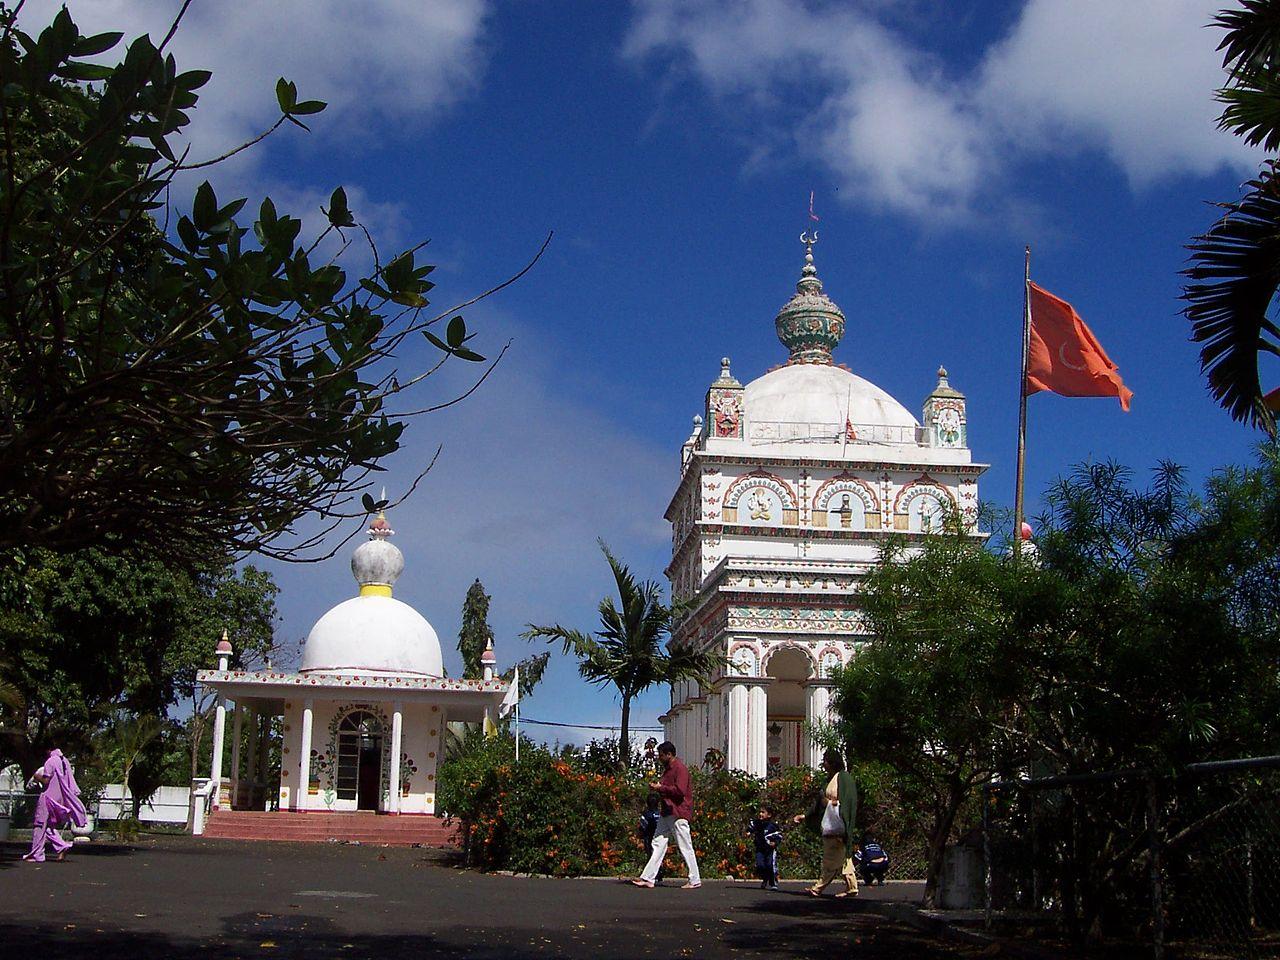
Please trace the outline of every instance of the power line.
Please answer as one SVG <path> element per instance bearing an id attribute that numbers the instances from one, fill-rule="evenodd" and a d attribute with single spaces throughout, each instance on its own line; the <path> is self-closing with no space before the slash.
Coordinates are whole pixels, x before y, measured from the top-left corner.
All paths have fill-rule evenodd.
<path id="1" fill-rule="evenodd" d="M 580 729 L 615 731 L 620 729 L 620 725 L 605 726 L 601 725 L 591 725 L 539 720 L 529 718 L 522 716 L 520 722 L 547 726 Z M 629 731 L 662 731 L 663 727 L 637 726 L 629 726 Z"/>

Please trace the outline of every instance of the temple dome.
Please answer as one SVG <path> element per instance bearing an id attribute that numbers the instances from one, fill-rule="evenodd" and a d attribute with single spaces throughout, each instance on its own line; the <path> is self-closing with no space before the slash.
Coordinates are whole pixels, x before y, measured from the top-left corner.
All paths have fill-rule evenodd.
<path id="1" fill-rule="evenodd" d="M 315 623 L 304 644 L 300 672 L 351 675 L 398 675 L 443 677 L 442 653 L 438 637 L 429 622 L 413 608 L 391 596 L 392 585 L 403 570 L 404 557 L 388 539 L 393 533 L 385 518 L 380 516 L 369 527 L 370 540 L 360 545 L 352 556 L 352 571 L 360 587 L 360 595 L 334 606 Z"/>
<path id="2" fill-rule="evenodd" d="M 744 418 L 749 430 L 754 425 L 769 423 L 790 424 L 833 424 L 842 429 L 847 421 L 854 426 L 870 425 L 909 428 L 917 428 L 920 424 L 907 409 L 884 390 L 869 381 L 835 365 L 810 363 L 798 363 L 779 367 L 748 383 L 744 391 Z"/>

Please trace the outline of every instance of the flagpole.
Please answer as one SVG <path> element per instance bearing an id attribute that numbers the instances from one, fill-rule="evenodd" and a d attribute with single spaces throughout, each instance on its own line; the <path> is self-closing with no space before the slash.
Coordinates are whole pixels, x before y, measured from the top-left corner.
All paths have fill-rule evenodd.
<path id="1" fill-rule="evenodd" d="M 1013 535 L 1013 554 L 1016 561 L 1021 556 L 1022 530 L 1024 511 L 1024 485 L 1027 395 L 1026 387 L 1031 319 L 1029 294 L 1030 274 L 1030 248 L 1028 244 L 1025 248 L 1024 267 L 1024 300 L 1019 387 L 1019 414 L 1015 490 L 1015 517 Z"/>
<path id="2" fill-rule="evenodd" d="M 520 750 L 520 732 L 519 728 L 520 710 L 519 673 L 519 667 L 517 666 L 515 672 L 514 682 L 516 685 L 516 698 L 514 711 L 515 715 L 514 723 L 515 733 L 515 761 L 518 765 Z"/>

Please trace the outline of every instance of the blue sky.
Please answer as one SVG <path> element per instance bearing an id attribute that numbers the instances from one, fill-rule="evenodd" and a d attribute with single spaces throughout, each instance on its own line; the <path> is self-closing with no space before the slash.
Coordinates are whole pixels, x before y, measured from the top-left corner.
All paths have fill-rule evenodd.
<path id="1" fill-rule="evenodd" d="M 1204 27 L 1224 1 L 868 0 L 838 4 L 775 0 L 564 2 L 290 0 L 237 7 L 197 0 L 175 46 L 182 66 L 215 70 L 191 132 L 194 155 L 211 154 L 270 123 L 278 74 L 332 105 L 308 134 L 289 129 L 218 175 L 219 196 L 270 194 L 281 208 L 312 213 L 339 183 L 387 249 L 430 237 L 439 305 L 461 300 L 519 268 L 553 229 L 551 249 L 527 279 L 467 312 L 482 353 L 514 340 L 506 361 L 468 402 L 414 423 L 387 476 L 391 494 L 443 443 L 440 462 L 411 502 L 391 517 L 409 564 L 396 593 L 432 620 L 452 665 L 462 596 L 477 575 L 491 592 L 501 662 L 533 652 L 515 636 L 527 621 L 592 626 L 595 603 L 611 586 L 594 540 L 601 535 L 643 575 L 660 578 L 670 545 L 662 511 L 678 479 L 678 449 L 724 354 L 744 383 L 785 358 L 771 323 L 798 275 L 809 190 L 821 217 L 817 266 L 849 324 L 838 358 L 917 412 L 941 363 L 969 399 L 969 438 L 976 457 L 992 465 L 979 487 L 984 500 L 1012 503 L 1023 245 L 1033 246 L 1033 278 L 1078 307 L 1136 395 L 1127 416 L 1114 401 L 1030 398 L 1027 490 L 1031 513 L 1050 480 L 1083 458 L 1116 459 L 1143 472 L 1161 457 L 1185 464 L 1197 479 L 1221 464 L 1247 460 L 1255 435 L 1233 423 L 1207 398 L 1178 298 L 1186 241 L 1213 222 L 1208 200 L 1233 199 L 1260 159 L 1214 127 L 1218 32 Z M 318 616 L 352 591 L 345 556 L 320 565 L 271 567 L 283 589 L 281 639 L 299 641 Z M 560 662 L 525 710 L 530 717 L 590 723 L 612 722 L 617 706 Z M 172 0 L 86 0 L 69 4 L 84 28 L 160 33 Z M 423 400 L 444 399 L 474 371 L 449 367 L 422 392 Z M 640 722 L 653 722 L 666 700 L 657 690 L 641 703 Z M 53 6 L 41 0 L 23 14 L 29 29 Z M 399 360 L 407 373 L 431 358 L 411 352 Z"/>

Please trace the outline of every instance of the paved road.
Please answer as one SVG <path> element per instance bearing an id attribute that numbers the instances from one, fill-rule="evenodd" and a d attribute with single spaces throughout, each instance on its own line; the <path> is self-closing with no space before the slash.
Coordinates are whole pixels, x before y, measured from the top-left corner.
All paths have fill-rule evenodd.
<path id="1" fill-rule="evenodd" d="M 880 918 L 863 901 L 808 898 L 797 883 L 775 894 L 747 884 L 709 883 L 696 893 L 668 887 L 647 891 L 613 881 L 512 878 L 458 870 L 423 850 L 307 844 L 259 844 L 178 837 L 143 841 L 129 847 L 98 843 L 77 847 L 65 862 L 34 865 L 17 862 L 18 845 L 0 845 L 0 940 L 6 956 L 86 960 L 234 957 L 447 958 L 676 958 L 855 956 L 859 958 L 952 958 L 978 955 L 972 949 L 933 942 L 914 931 Z M 919 891 L 892 883 L 873 895 L 905 898 Z"/>

